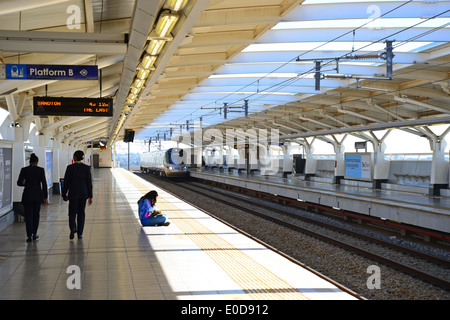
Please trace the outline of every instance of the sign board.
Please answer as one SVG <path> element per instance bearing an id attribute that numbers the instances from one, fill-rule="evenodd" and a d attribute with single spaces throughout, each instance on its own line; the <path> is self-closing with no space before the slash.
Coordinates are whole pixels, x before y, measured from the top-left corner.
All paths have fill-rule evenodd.
<path id="1" fill-rule="evenodd" d="M 52 97 L 33 97 L 33 115 L 50 116 L 113 116 L 113 98 L 74 98 Z"/>
<path id="2" fill-rule="evenodd" d="M 373 161 L 372 161 L 373 157 L 372 153 L 346 153 L 344 156 L 345 168 L 345 172 L 344 177 L 346 178 L 364 180 L 372 181 Z"/>
<path id="3" fill-rule="evenodd" d="M 1 141 L 0 142 L 0 217 L 9 212 L 12 208 L 12 186 L 14 177 L 12 177 L 12 168 L 13 164 L 12 159 L 12 146 Z"/>
<path id="4" fill-rule="evenodd" d="M 367 142 L 365 141 L 358 141 L 360 142 L 355 142 L 355 144 L 354 145 L 356 150 L 360 149 L 364 149 L 367 150 Z"/>
<path id="5" fill-rule="evenodd" d="M 6 64 L 6 79 L 11 80 L 98 80 L 98 67 L 94 65 L 42 65 L 20 64 Z"/>

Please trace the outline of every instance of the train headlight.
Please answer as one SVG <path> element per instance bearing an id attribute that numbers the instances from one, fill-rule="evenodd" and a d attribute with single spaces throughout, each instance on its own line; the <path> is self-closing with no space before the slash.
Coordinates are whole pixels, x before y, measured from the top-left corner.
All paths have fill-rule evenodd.
<path id="1" fill-rule="evenodd" d="M 169 170 L 173 170 L 173 167 L 171 166 L 168 167 Z"/>

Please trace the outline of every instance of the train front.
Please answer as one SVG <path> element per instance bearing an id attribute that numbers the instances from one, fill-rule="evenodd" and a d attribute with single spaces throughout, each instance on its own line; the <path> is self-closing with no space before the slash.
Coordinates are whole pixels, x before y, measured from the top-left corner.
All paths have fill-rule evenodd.
<path id="1" fill-rule="evenodd" d="M 179 148 L 172 148 L 166 151 L 165 159 L 166 164 L 165 167 L 165 173 L 167 177 L 182 177 L 187 176 L 188 171 L 186 162 L 184 158 L 184 154 L 183 149 Z"/>

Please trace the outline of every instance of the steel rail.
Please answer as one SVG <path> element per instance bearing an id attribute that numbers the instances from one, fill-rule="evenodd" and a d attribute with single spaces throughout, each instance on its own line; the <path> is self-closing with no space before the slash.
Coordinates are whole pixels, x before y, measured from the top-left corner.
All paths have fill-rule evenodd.
<path id="1" fill-rule="evenodd" d="M 310 218 L 291 212 L 281 209 L 272 207 L 268 208 L 266 205 L 255 202 L 250 203 L 255 206 L 277 212 L 278 213 L 284 215 L 313 224 L 321 226 L 327 228 L 332 229 L 336 231 L 371 242 L 374 242 L 379 244 L 399 251 L 405 253 L 427 260 L 440 264 L 446 267 L 450 268 L 450 261 L 409 248 L 377 238 L 354 231 L 350 230 L 328 223 L 320 221 Z M 244 199 L 241 197 L 230 194 L 222 194 L 235 200 L 242 201 L 248 201 L 248 199 Z M 206 190 L 211 190 L 199 185 L 194 186 Z"/>

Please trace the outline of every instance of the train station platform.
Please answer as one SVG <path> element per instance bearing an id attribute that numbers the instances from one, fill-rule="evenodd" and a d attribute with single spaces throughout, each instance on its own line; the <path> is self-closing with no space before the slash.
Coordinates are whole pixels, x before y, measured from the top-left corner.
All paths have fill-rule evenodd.
<path id="1" fill-rule="evenodd" d="M 0 232 L 0 299 L 85 300 L 127 299 L 136 300 L 276 300 L 291 299 L 306 300 L 343 299 L 353 300 L 357 298 L 335 284 L 229 227 L 218 220 L 123 169 L 104 169 L 93 170 L 94 200 L 92 205 L 87 207 L 85 230 L 82 239 L 69 239 L 67 204 L 57 195 L 50 195 L 49 205 L 42 207 L 37 240 L 27 244 L 24 222 L 15 222 Z M 157 207 L 168 214 L 171 224 L 164 227 L 141 227 L 137 215 L 137 200 L 152 188 L 159 192 Z"/>
<path id="2" fill-rule="evenodd" d="M 361 214 L 408 225 L 446 233 L 450 233 L 450 197 L 434 196 L 402 191 L 377 189 L 341 184 L 304 180 L 289 176 L 285 178 L 275 175 L 267 175 L 249 174 L 235 170 L 231 171 L 214 168 L 210 168 L 197 171 L 191 169 L 190 176 L 195 178 L 214 181 L 263 193 L 274 194 L 296 200 Z"/>

